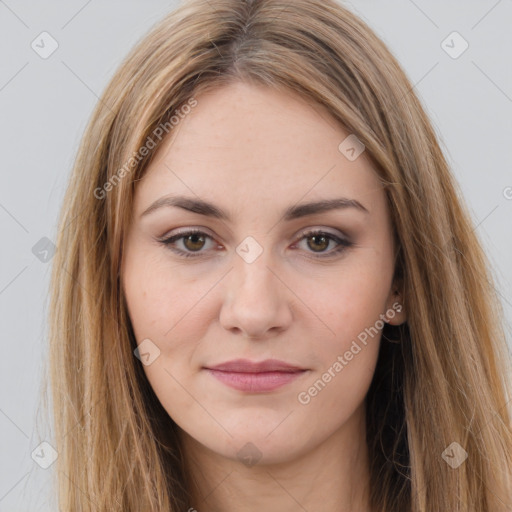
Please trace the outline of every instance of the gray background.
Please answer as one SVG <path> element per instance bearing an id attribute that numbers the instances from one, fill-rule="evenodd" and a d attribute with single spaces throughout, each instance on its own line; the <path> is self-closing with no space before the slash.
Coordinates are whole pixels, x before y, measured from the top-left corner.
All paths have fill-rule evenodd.
<path id="1" fill-rule="evenodd" d="M 47 496 L 53 466 L 44 470 L 31 459 L 31 452 L 47 437 L 45 428 L 36 428 L 41 376 L 45 357 L 47 292 L 50 264 L 31 250 L 43 236 L 55 241 L 56 218 L 80 137 L 100 93 L 126 53 L 154 23 L 177 4 L 171 1 L 56 1 L 0 0 L 0 130 L 2 186 L 0 190 L 0 223 L 2 242 L 0 257 L 0 303 L 3 357 L 0 362 L 0 511 L 26 511 L 55 510 Z M 343 3 L 361 16 L 389 46 L 404 67 L 433 122 L 445 152 L 468 203 L 478 236 L 483 241 L 494 268 L 508 324 L 512 318 L 512 221 L 512 58 L 512 0 L 458 1 L 395 0 L 383 2 L 366 0 Z M 44 30 L 50 33 L 60 46 L 48 59 L 42 59 L 30 45 Z M 440 45 L 455 30 L 470 44 L 468 50 L 454 60 Z M 455 52 L 461 47 L 459 41 L 448 41 Z"/>

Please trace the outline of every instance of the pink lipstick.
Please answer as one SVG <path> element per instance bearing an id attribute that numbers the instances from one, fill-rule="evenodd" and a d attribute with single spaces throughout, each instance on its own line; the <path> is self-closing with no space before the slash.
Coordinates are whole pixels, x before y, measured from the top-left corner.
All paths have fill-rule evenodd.
<path id="1" fill-rule="evenodd" d="M 279 360 L 271 359 L 259 362 L 255 362 L 245 359 L 238 359 L 205 368 L 210 374 L 225 384 L 235 389 L 242 391 L 256 393 L 273 391 L 291 382 L 304 374 L 308 370 Z"/>

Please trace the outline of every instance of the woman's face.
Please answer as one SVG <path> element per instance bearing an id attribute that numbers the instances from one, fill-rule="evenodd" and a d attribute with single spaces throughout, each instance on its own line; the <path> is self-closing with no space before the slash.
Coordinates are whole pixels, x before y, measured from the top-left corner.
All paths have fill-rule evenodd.
<path id="1" fill-rule="evenodd" d="M 164 408 L 191 441 L 227 458 L 264 463 L 283 462 L 303 454 L 364 417 L 364 399 L 374 373 L 384 315 L 394 324 L 403 320 L 392 283 L 394 256 L 390 219 L 383 190 L 361 146 L 320 107 L 311 107 L 292 93 L 236 83 L 196 97 L 197 105 L 175 128 L 137 186 L 133 216 L 123 252 L 122 282 L 145 374 Z"/>

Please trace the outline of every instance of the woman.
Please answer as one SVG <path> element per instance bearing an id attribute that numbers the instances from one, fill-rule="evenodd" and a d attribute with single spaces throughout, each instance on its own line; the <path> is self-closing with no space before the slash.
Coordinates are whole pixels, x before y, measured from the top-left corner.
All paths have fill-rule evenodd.
<path id="1" fill-rule="evenodd" d="M 506 344 L 485 260 L 428 118 L 397 61 L 364 22 L 333 1 L 278 0 L 206 2 L 191 0 L 165 18 L 130 53 L 103 94 L 85 134 L 65 198 L 53 270 L 50 340 L 60 508 L 64 510 L 188 510 L 192 511 L 275 510 L 406 512 L 460 511 L 489 512 L 510 510 L 512 437 L 508 393 Z"/>

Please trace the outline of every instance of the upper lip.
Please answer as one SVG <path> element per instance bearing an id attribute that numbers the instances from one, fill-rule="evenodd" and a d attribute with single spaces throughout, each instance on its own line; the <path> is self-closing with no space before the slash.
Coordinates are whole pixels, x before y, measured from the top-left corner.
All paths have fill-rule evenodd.
<path id="1" fill-rule="evenodd" d="M 295 372 L 302 371 L 305 369 L 281 360 L 272 359 L 256 362 L 246 359 L 236 359 L 213 366 L 206 366 L 207 369 L 229 372 L 244 373 L 284 372 Z"/>

